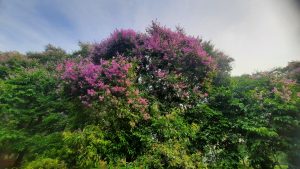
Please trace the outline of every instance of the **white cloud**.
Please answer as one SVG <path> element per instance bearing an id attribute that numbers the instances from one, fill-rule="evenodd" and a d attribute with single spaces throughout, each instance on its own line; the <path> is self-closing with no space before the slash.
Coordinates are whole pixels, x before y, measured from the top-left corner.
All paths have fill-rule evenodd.
<path id="1" fill-rule="evenodd" d="M 245 73 L 252 73 L 256 71 L 268 70 L 280 66 L 285 66 L 289 61 L 300 59 L 300 40 L 299 36 L 300 26 L 300 18 L 291 1 L 271 0 L 251 0 L 253 1 L 240 0 L 222 1 L 224 0 L 202 1 L 178 1 L 163 1 L 166 3 L 143 3 L 135 12 L 135 21 L 134 26 L 140 29 L 148 25 L 151 20 L 157 19 L 162 23 L 168 26 L 173 27 L 179 24 L 183 26 L 188 34 L 199 35 L 205 40 L 211 40 L 216 46 L 227 54 L 235 59 L 232 75 L 237 75 Z"/>
<path id="2" fill-rule="evenodd" d="M 69 38 L 66 35 L 67 30 L 59 30 L 46 20 L 40 17 L 37 10 L 36 5 L 39 2 L 34 0 L 26 3 L 19 1 L 15 1 L 13 0 L 8 3 L 3 3 L 2 10 L 0 13 L 0 33 L 2 37 L 0 40 L 1 47 L 0 50 L 6 51 L 13 50 L 17 50 L 23 52 L 34 51 L 39 50 L 43 50 L 45 45 L 52 43 L 62 47 L 66 48 L 70 47 L 69 43 L 71 42 Z"/>
<path id="3" fill-rule="evenodd" d="M 147 1 L 133 0 L 129 1 L 117 0 L 108 1 L 102 0 L 67 0 L 63 1 L 57 0 L 45 1 L 50 4 L 49 8 L 54 7 L 62 13 L 65 18 L 72 23 L 73 28 L 68 29 L 59 28 L 49 20 L 39 16 L 38 10 L 44 10 L 36 8 L 41 1 L 35 0 L 25 2 L 12 0 L 0 3 L 0 34 L 0 50 L 10 50 L 15 49 L 23 51 L 32 50 L 41 50 L 48 42 L 63 47 L 69 51 L 77 48 L 77 41 L 87 41 L 91 42 L 98 41 L 108 36 L 110 32 L 117 28 L 132 28 L 140 31 L 144 31 L 151 21 L 156 19 L 163 24 L 173 28 L 178 25 L 184 27 L 187 33 L 197 36 L 203 37 L 204 40 L 210 40 L 214 43 L 216 47 L 222 50 L 227 54 L 235 59 L 233 74 L 251 73 L 257 70 L 267 70 L 273 67 L 286 65 L 288 61 L 299 59 L 300 47 L 300 16 L 296 8 L 293 4 L 293 0 L 226 0 L 181 0 Z"/>

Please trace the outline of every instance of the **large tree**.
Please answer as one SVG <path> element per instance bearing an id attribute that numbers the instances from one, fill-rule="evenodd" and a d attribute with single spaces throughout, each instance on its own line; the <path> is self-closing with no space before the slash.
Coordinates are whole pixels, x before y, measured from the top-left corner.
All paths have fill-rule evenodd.
<path id="1" fill-rule="evenodd" d="M 297 160 L 299 149 L 299 134 L 300 90 L 297 73 L 299 62 L 291 62 L 288 67 L 272 71 L 236 77 L 230 76 L 232 58 L 218 50 L 209 42 L 188 35 L 180 28 L 172 30 L 154 22 L 143 34 L 130 30 L 116 30 L 106 39 L 98 43 L 90 44 L 81 44 L 81 49 L 71 54 L 51 45 L 47 45 L 45 52 L 21 54 L 17 53 L 1 53 L 0 68 L 0 114 L 2 118 L 0 122 L 0 152 L 7 155 L 12 154 L 15 158 L 15 166 L 21 166 L 25 168 L 129 168 L 257 168 L 269 168 L 280 167 L 282 162 L 288 162 L 290 168 L 300 168 Z"/>

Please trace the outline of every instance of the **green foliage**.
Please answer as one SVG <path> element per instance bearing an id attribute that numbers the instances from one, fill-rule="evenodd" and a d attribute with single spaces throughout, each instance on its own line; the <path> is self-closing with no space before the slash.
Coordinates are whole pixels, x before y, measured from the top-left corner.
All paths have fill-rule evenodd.
<path id="1" fill-rule="evenodd" d="M 25 56 L 17 52 L 9 52 L 1 53 L 0 51 L 0 79 L 5 79 L 9 77 L 9 75 L 14 75 L 17 73 L 22 71 L 26 68 L 28 68 L 32 67 L 36 65 L 36 63 L 29 59 Z"/>
<path id="2" fill-rule="evenodd" d="M 24 169 L 67 169 L 66 165 L 62 162 L 60 162 L 60 161 L 56 159 L 46 158 L 40 158 L 42 159 L 38 159 L 31 162 L 27 164 L 26 163 Z"/>
<path id="3" fill-rule="evenodd" d="M 59 145 L 58 142 L 50 144 L 51 142 L 51 137 L 57 137 L 54 133 L 61 131 L 65 128 L 66 124 L 65 116 L 63 112 L 67 109 L 64 107 L 63 100 L 59 99 L 56 90 L 56 79 L 48 72 L 41 69 L 30 69 L 23 72 L 20 72 L 12 77 L 4 81 L 0 81 L 0 104 L 0 114 L 2 118 L 1 120 L 0 143 L 1 149 L 5 152 L 9 152 L 18 154 L 19 160 L 22 160 L 26 153 L 26 159 L 34 158 L 38 152 L 42 154 L 50 148 L 54 147 L 58 149 Z"/>
<path id="4" fill-rule="evenodd" d="M 208 168 L 214 169 L 249 168 L 257 169 L 280 168 L 300 168 L 299 160 L 300 154 L 300 105 L 299 62 L 294 61 L 284 68 L 278 68 L 271 71 L 235 77 L 230 76 L 232 58 L 215 49 L 211 43 L 186 35 L 182 29 L 172 31 L 154 22 L 145 35 L 131 30 L 117 30 L 109 38 L 98 44 L 88 44 L 80 43 L 80 50 L 70 54 L 49 44 L 43 52 L 22 54 L 15 52 L 0 53 L 0 162 L 11 160 L 14 164 L 6 167 L 33 169 L 38 168 L 76 168 L 80 169 L 91 168 Z"/>
<path id="5" fill-rule="evenodd" d="M 62 154 L 63 159 L 69 164 L 73 164 L 69 167 L 76 166 L 79 168 L 94 168 L 99 167 L 100 163 L 101 157 L 103 157 L 107 154 L 110 141 L 104 139 L 105 136 L 103 132 L 96 126 L 86 126 L 82 131 L 68 132 L 64 132 L 63 135 L 63 139 L 64 145 L 63 149 Z"/>
<path id="6" fill-rule="evenodd" d="M 43 67 L 48 69 L 49 70 L 55 70 L 56 65 L 62 61 L 70 57 L 64 50 L 58 47 L 56 47 L 50 44 L 49 44 L 45 47 L 45 51 L 41 52 L 28 52 L 26 56 L 28 58 L 33 60 L 37 62 Z"/>
<path id="7" fill-rule="evenodd" d="M 212 45 L 210 41 L 206 42 L 203 42 L 203 47 L 204 45 L 205 50 L 209 55 L 213 57 L 216 63 L 216 67 L 217 67 L 216 71 L 216 75 L 214 77 L 213 82 L 215 86 L 228 86 L 230 82 L 230 72 L 232 69 L 231 64 L 234 60 L 234 59 L 226 55 L 222 52 L 214 48 L 213 43 Z"/>

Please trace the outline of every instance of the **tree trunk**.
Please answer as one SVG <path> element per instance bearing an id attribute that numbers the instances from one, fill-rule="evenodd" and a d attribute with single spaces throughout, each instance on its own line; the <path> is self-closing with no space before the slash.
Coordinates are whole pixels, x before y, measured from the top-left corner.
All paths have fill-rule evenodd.
<path id="1" fill-rule="evenodd" d="M 24 150 L 19 153 L 17 158 L 14 163 L 13 167 L 18 167 L 16 168 L 20 167 L 23 160 L 23 158 L 25 155 L 26 151 Z"/>

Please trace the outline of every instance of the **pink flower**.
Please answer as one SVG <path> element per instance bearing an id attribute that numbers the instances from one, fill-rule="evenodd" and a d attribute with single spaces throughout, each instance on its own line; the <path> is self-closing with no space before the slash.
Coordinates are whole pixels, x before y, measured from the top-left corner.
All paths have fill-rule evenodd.
<path id="1" fill-rule="evenodd" d="M 137 88 L 134 92 L 134 95 L 138 95 L 139 94 L 139 90 Z"/>
<path id="2" fill-rule="evenodd" d="M 74 71 L 75 63 L 72 61 L 66 61 L 65 64 L 65 70 L 62 76 L 62 79 L 67 79 L 76 80 L 77 78 L 77 76 L 75 70 Z"/>
<path id="3" fill-rule="evenodd" d="M 143 105 L 148 105 L 148 100 L 143 98 L 138 98 L 138 102 Z"/>
<path id="4" fill-rule="evenodd" d="M 111 91 L 108 89 L 106 89 L 106 94 L 109 95 L 111 94 Z"/>
<path id="5" fill-rule="evenodd" d="M 295 81 L 290 79 L 286 79 L 285 78 L 284 83 L 288 85 L 290 84 L 294 84 L 295 82 Z"/>
<path id="6" fill-rule="evenodd" d="M 163 60 L 169 60 L 169 58 L 167 54 L 166 53 L 163 57 Z"/>
<path id="7" fill-rule="evenodd" d="M 133 100 L 132 99 L 128 99 L 127 103 L 130 104 L 134 103 L 133 102 Z"/>
<path id="8" fill-rule="evenodd" d="M 96 95 L 96 91 L 92 89 L 88 89 L 87 92 L 88 95 L 92 96 Z"/>
<path id="9" fill-rule="evenodd" d="M 99 96 L 99 100 L 102 101 L 104 100 L 104 96 Z"/>
<path id="10" fill-rule="evenodd" d="M 143 119 L 145 120 L 149 120 L 150 119 L 150 115 L 147 113 L 143 113 Z"/>
<path id="11" fill-rule="evenodd" d="M 123 66 L 123 70 L 126 72 L 128 72 L 129 68 L 131 68 L 131 64 L 126 64 Z"/>
<path id="12" fill-rule="evenodd" d="M 275 86 L 272 90 L 273 93 L 278 93 L 278 90 Z"/>
<path id="13" fill-rule="evenodd" d="M 164 78 L 165 77 L 167 73 L 164 71 L 159 69 L 156 73 L 156 75 L 160 78 Z"/>
<path id="14" fill-rule="evenodd" d="M 116 86 L 114 87 L 113 87 L 110 89 L 114 92 L 117 92 L 121 93 L 125 91 L 126 89 L 127 88 Z"/>
<path id="15" fill-rule="evenodd" d="M 99 89 L 103 89 L 107 87 L 106 86 L 103 82 L 99 80 L 96 84 L 96 85 Z"/>
<path id="16" fill-rule="evenodd" d="M 112 60 L 111 64 L 108 68 L 104 70 L 104 74 L 110 79 L 115 78 L 125 78 L 127 74 L 128 70 L 131 66 L 131 64 L 125 64 L 121 62 L 124 62 L 124 58 L 123 57 L 119 57 L 119 58 Z"/>
<path id="17" fill-rule="evenodd" d="M 56 68 L 57 71 L 62 71 L 63 69 L 63 65 L 62 64 L 58 64 Z"/>
<path id="18" fill-rule="evenodd" d="M 131 84 L 130 80 L 126 79 L 125 82 L 126 86 L 130 86 Z"/>
<path id="19" fill-rule="evenodd" d="M 91 107 L 91 104 L 86 101 L 82 101 L 83 105 L 88 106 L 86 107 Z"/>
<path id="20" fill-rule="evenodd" d="M 122 83 L 123 81 L 123 79 L 117 79 L 118 84 L 119 83 Z"/>

